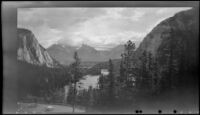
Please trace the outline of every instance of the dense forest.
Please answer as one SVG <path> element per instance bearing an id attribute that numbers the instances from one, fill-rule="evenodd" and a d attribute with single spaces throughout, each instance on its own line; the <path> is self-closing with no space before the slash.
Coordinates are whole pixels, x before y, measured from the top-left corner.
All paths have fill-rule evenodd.
<path id="1" fill-rule="evenodd" d="M 28 64 L 26 62 L 18 61 L 18 66 L 17 70 L 18 74 L 18 84 L 19 82 L 18 89 L 18 95 L 20 100 L 22 100 L 28 96 L 26 95 L 30 95 L 38 97 L 43 97 L 42 101 L 46 101 L 57 102 L 59 103 L 62 102 L 63 98 L 63 94 L 62 92 L 64 85 L 68 84 L 70 79 L 67 67 L 55 68 L 49 68 L 45 66 L 41 67 L 36 65 Z"/>

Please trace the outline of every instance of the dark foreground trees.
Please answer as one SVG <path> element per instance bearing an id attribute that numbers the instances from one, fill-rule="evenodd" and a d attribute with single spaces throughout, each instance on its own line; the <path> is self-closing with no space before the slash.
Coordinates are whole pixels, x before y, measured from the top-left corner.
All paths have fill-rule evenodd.
<path id="1" fill-rule="evenodd" d="M 37 100 L 43 102 L 50 102 L 61 103 L 63 100 L 63 96 L 62 91 L 64 86 L 69 83 L 70 79 L 70 77 L 67 67 L 53 68 L 49 68 L 45 66 L 40 66 L 29 64 L 28 64 L 25 62 L 18 61 L 18 70 L 17 68 L 18 74 L 17 73 L 18 81 L 18 88 L 19 94 L 18 92 L 19 101 L 24 101 L 24 99 L 26 99 L 28 95 L 34 96 L 38 98 Z"/>

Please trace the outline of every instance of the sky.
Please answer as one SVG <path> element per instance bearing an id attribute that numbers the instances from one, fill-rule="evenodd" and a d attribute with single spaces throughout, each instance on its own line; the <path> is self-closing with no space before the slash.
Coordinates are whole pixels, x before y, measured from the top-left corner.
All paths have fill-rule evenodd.
<path id="1" fill-rule="evenodd" d="M 138 46 L 145 36 L 158 24 L 163 20 L 167 18 L 171 17 L 176 13 L 185 10 L 192 9 L 189 7 L 131 7 L 105 7 L 91 8 L 87 7 L 81 8 L 75 7 L 61 8 L 52 7 L 48 8 L 18 8 L 17 23 L 17 28 L 25 28 L 31 30 L 41 45 L 46 48 L 54 44 L 66 44 L 71 46 L 80 47 L 83 43 L 93 47 L 98 50 L 107 50 L 116 46 L 120 44 L 125 44 L 129 39 L 136 43 L 136 46 Z"/>

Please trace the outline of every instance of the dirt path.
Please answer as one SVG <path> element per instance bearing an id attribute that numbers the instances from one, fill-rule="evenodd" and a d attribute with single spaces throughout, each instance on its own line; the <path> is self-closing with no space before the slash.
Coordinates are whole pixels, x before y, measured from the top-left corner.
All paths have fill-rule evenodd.
<path id="1" fill-rule="evenodd" d="M 50 105 L 46 104 L 42 104 L 28 103 L 21 103 L 17 105 L 19 105 L 19 108 L 17 113 L 21 113 L 21 114 L 25 113 L 30 114 L 30 113 L 34 114 L 35 112 L 35 114 L 42 113 L 40 114 L 45 113 L 43 114 L 48 113 L 52 114 L 59 113 L 72 113 L 72 107 L 70 106 L 54 105 L 48 104 Z M 75 112 L 76 113 L 83 113 L 86 111 L 82 109 L 77 109 L 76 107 Z"/>

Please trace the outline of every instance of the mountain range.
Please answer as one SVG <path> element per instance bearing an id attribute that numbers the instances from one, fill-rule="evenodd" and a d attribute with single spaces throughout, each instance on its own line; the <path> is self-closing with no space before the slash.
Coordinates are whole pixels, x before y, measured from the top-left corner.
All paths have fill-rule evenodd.
<path id="1" fill-rule="evenodd" d="M 41 66 L 43 65 L 47 67 L 56 67 L 60 66 L 60 64 L 64 65 L 68 65 L 74 61 L 73 56 L 75 51 L 77 51 L 82 63 L 81 64 L 86 67 L 90 67 L 100 62 L 102 62 L 106 61 L 110 59 L 120 59 L 122 53 L 124 49 L 124 45 L 119 45 L 109 50 L 105 51 L 96 50 L 96 49 L 90 46 L 84 44 L 79 48 L 78 49 L 74 47 L 68 45 L 58 44 L 54 44 L 47 49 L 40 45 L 36 37 L 35 37 L 34 33 L 27 29 L 22 28 L 18 28 L 18 35 L 17 39 L 18 39 L 17 59 L 28 63 Z"/>
<path id="2" fill-rule="evenodd" d="M 86 62 L 102 62 L 106 61 L 110 59 L 120 59 L 121 57 L 121 53 L 123 52 L 124 48 L 124 46 L 123 45 L 119 45 L 109 50 L 104 51 L 100 50 L 96 50 L 96 49 L 88 45 L 84 44 L 79 48 L 77 50 L 77 48 L 66 45 L 59 44 L 55 44 L 51 46 L 47 49 L 47 50 L 50 55 L 59 62 L 64 65 L 68 65 L 74 61 L 73 56 L 76 50 L 80 58 L 83 63 Z"/>

